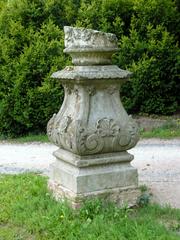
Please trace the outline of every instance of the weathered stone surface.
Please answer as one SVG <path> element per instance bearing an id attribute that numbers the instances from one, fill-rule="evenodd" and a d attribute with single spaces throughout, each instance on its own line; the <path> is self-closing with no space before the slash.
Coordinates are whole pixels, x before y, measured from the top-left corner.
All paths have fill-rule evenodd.
<path id="1" fill-rule="evenodd" d="M 67 83 L 72 83 L 70 84 L 77 83 L 88 84 L 92 85 L 92 80 L 94 85 L 94 83 L 100 84 L 111 82 L 122 85 L 121 84 L 124 82 L 133 74 L 127 70 L 123 70 L 119 68 L 115 65 L 107 65 L 103 66 L 68 66 L 64 69 L 60 71 L 53 73 L 51 77 L 56 78 L 61 80 L 61 82 Z M 74 81 L 69 81 L 72 80 Z"/>
<path id="2" fill-rule="evenodd" d="M 56 161 L 52 166 L 52 174 L 51 178 L 56 180 L 60 183 L 60 187 L 65 187 L 71 191 L 75 194 L 92 192 L 97 191 L 104 189 L 108 190 L 113 188 L 128 187 L 126 186 L 136 187 L 137 183 L 137 170 L 129 164 L 133 156 L 125 152 L 118 154 L 104 154 L 102 157 L 98 155 L 87 158 L 82 159 L 81 157 L 79 161 L 75 161 L 75 157 L 69 158 L 68 151 L 64 157 L 61 150 L 59 153 L 55 151 Z"/>
<path id="3" fill-rule="evenodd" d="M 64 27 L 65 37 L 65 44 L 66 50 L 69 49 L 79 49 L 80 47 L 80 51 L 84 48 L 88 48 L 92 49 L 93 52 L 94 50 L 95 49 L 102 49 L 106 48 L 109 49 L 114 49 L 118 48 L 118 42 L 116 37 L 114 34 L 101 32 L 96 30 L 81 28 L 77 28 L 66 26 Z"/>
<path id="4" fill-rule="evenodd" d="M 122 83 L 130 77 L 131 73 L 121 69 L 111 64 L 111 56 L 117 49 L 117 40 L 115 35 L 92 30 L 79 28 L 65 27 L 65 51 L 72 56 L 73 62 L 76 66 L 70 66 L 61 71 L 55 73 L 51 76 L 58 79 L 63 84 L 65 92 L 65 96 L 63 104 L 59 112 L 53 115 L 48 124 L 47 131 L 50 140 L 56 144 L 60 149 L 54 153 L 56 161 L 52 166 L 51 184 L 51 188 L 56 192 L 60 192 L 59 196 L 65 195 L 68 198 L 73 195 L 73 202 L 77 202 L 75 198 L 86 198 L 86 196 L 103 195 L 108 191 L 109 199 L 117 198 L 117 194 L 123 192 L 121 200 L 126 201 L 125 196 L 134 191 L 139 192 L 136 190 L 138 184 L 137 171 L 129 164 L 133 157 L 125 151 L 135 146 L 139 138 L 138 128 L 136 123 L 125 111 L 120 100 L 119 90 Z M 129 187 L 132 191 L 126 191 Z M 125 192 L 120 190 L 126 188 Z M 111 193 L 113 197 L 110 197 Z"/>
<path id="5" fill-rule="evenodd" d="M 87 155 L 83 156 L 77 155 L 65 150 L 61 149 L 58 150 L 54 152 L 54 156 L 58 159 L 65 162 L 80 168 L 98 165 L 109 164 L 118 163 L 122 163 L 129 162 L 133 160 L 133 155 L 130 154 L 125 151 L 121 152 L 108 153 L 104 154 L 99 154 Z"/>
<path id="6" fill-rule="evenodd" d="M 116 204 L 120 207 L 128 206 L 129 207 L 133 206 L 137 204 L 137 201 L 141 193 L 138 187 L 130 187 L 132 186 L 118 188 L 108 189 L 86 193 L 80 194 L 75 194 L 68 189 L 64 187 L 60 186 L 58 181 L 55 181 L 49 180 L 48 185 L 49 189 L 53 192 L 53 195 L 56 200 L 64 200 L 68 201 L 73 208 L 79 208 L 84 201 L 88 199 L 99 198 L 103 199 L 105 201 L 112 202 Z"/>
<path id="7" fill-rule="evenodd" d="M 88 29 L 78 28 L 68 27 L 64 27 L 65 35 L 65 48 L 64 52 L 70 54 L 72 58 L 72 62 L 76 65 L 86 65 L 84 66 L 91 65 L 102 65 L 111 64 L 111 58 L 112 54 L 116 52 L 118 49 L 117 43 L 117 39 L 115 35 L 110 33 L 105 33 L 94 30 Z"/>
<path id="8" fill-rule="evenodd" d="M 119 84 L 113 84 L 111 81 L 111 84 L 104 83 L 90 85 L 72 84 L 65 84 L 65 97 L 64 102 L 58 114 L 53 116 L 53 117 L 48 124 L 48 136 L 55 144 L 62 148 L 70 151 L 76 154 L 83 155 L 112 152 L 118 152 L 130 149 L 135 146 L 139 138 L 137 123 L 130 117 L 126 113 L 121 103 L 119 93 Z"/>

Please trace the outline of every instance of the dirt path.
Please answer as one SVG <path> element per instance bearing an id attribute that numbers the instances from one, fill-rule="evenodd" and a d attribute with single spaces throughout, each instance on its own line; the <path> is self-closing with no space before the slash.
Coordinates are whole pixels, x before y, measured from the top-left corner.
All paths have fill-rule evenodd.
<path id="1" fill-rule="evenodd" d="M 162 140 L 151 139 L 145 140 L 139 142 L 137 146 L 133 149 L 128 152 L 132 153 L 136 158 L 132 161 L 132 165 L 138 169 L 139 175 L 139 180 L 140 184 L 146 184 L 151 190 L 156 201 L 162 204 L 169 204 L 174 207 L 180 208 L 180 139 L 168 140 Z M 0 142 L 0 173 L 19 173 L 27 171 L 38 171 L 42 172 L 47 175 L 49 174 L 48 167 L 53 162 L 54 158 L 51 153 L 58 148 L 53 145 L 46 143 L 41 144 L 41 143 L 16 144 L 4 143 Z"/>

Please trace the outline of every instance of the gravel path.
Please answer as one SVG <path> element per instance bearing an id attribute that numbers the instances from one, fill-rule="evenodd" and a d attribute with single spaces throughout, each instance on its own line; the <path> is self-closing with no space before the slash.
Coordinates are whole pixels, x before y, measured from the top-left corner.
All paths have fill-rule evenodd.
<path id="1" fill-rule="evenodd" d="M 140 184 L 144 184 L 149 187 L 153 195 L 153 199 L 157 202 L 163 205 L 170 205 L 176 208 L 180 208 L 180 140 L 160 140 L 151 139 L 145 140 L 140 142 L 134 149 L 130 150 L 131 153 L 135 155 L 135 159 L 132 161 L 132 165 L 138 169 L 139 176 L 139 180 Z"/>
<path id="2" fill-rule="evenodd" d="M 169 204 L 173 207 L 180 208 L 180 139 L 168 140 L 149 139 L 147 140 L 141 140 L 135 148 L 129 151 L 131 153 L 136 157 L 132 162 L 132 165 L 138 169 L 139 175 L 139 180 L 140 184 L 146 184 L 150 189 L 153 195 L 154 200 L 158 202 L 163 205 L 165 204 Z M 48 168 L 54 159 L 52 152 L 58 148 L 52 144 L 44 143 L 37 143 L 13 144 L 5 142 L 0 142 L 0 173 L 7 173 L 11 174 L 24 172 L 27 171 L 38 171 L 42 172 L 47 175 L 49 174 Z"/>

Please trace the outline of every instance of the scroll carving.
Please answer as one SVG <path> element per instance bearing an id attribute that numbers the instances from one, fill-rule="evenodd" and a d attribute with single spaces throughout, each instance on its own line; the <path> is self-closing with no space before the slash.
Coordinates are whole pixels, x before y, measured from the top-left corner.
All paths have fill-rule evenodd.
<path id="1" fill-rule="evenodd" d="M 57 116 L 59 115 L 54 114 L 52 118 L 49 121 L 47 127 L 47 132 L 49 139 L 53 142 L 58 146 L 63 148 L 64 147 L 69 146 L 71 150 L 72 148 L 72 143 L 71 138 L 72 138 L 70 133 L 67 131 L 69 126 L 72 121 L 71 117 L 70 116 L 66 116 L 61 119 Z"/>
<path id="2" fill-rule="evenodd" d="M 88 128 L 84 125 L 83 125 L 81 121 L 73 121 L 70 116 L 64 116 L 61 120 L 55 119 L 57 115 L 54 115 L 48 124 L 48 136 L 54 143 L 63 148 L 74 152 L 80 155 L 86 155 L 91 154 L 104 153 L 112 151 L 123 151 L 131 148 L 137 143 L 138 139 L 138 133 L 136 124 L 131 117 L 125 126 L 121 126 L 117 124 L 115 120 L 106 118 L 99 119 L 94 127 L 95 128 Z"/>

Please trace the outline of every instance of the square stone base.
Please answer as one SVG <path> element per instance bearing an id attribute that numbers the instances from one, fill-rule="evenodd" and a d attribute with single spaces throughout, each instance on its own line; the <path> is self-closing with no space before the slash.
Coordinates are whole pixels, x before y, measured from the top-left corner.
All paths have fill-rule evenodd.
<path id="1" fill-rule="evenodd" d="M 115 202 L 117 205 L 122 206 L 126 204 L 130 206 L 135 205 L 140 194 L 140 190 L 138 188 L 138 179 L 137 170 L 130 165 L 130 162 L 133 158 L 133 156 L 126 152 L 115 153 L 111 154 L 106 154 L 86 156 L 78 156 L 62 149 L 55 152 L 56 161 L 51 166 L 51 174 L 50 179 L 48 185 L 50 190 L 52 190 L 53 194 L 56 199 L 65 199 L 69 200 L 73 207 L 79 207 L 82 202 L 87 199 L 92 198 L 101 198 L 108 201 Z"/>
<path id="2" fill-rule="evenodd" d="M 89 199 L 98 198 L 102 199 L 103 201 L 107 201 L 112 202 L 116 204 L 120 207 L 126 206 L 131 207 L 136 205 L 137 203 L 138 198 L 140 197 L 141 193 L 138 187 L 132 187 L 120 188 L 104 190 L 100 191 L 92 192 L 81 194 L 75 194 L 67 189 L 66 189 L 57 182 L 50 180 L 49 179 L 48 185 L 49 189 L 53 192 L 53 195 L 57 201 L 60 200 L 67 200 L 73 208 L 79 208 L 84 201 Z"/>

